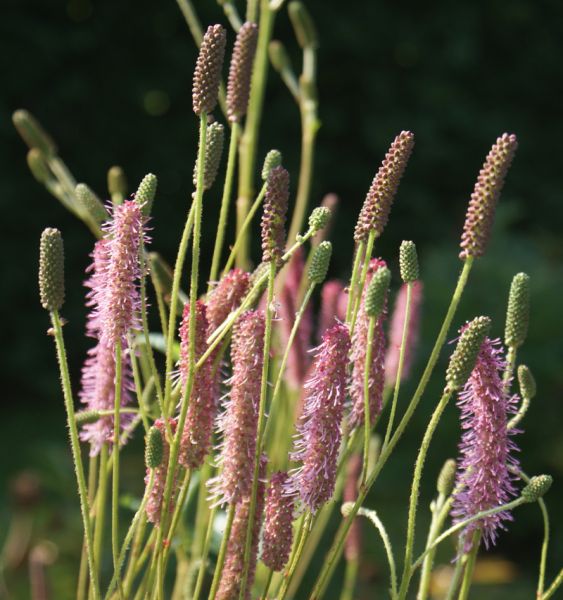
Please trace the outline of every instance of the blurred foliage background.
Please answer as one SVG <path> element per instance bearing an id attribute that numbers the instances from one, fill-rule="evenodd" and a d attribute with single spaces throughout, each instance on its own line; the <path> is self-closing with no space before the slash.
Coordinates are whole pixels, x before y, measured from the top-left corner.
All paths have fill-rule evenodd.
<path id="1" fill-rule="evenodd" d="M 458 241 L 466 205 L 483 158 L 499 133 L 516 132 L 521 144 L 503 193 L 490 252 L 476 265 L 455 324 L 480 313 L 495 318 L 495 335 L 502 335 L 506 297 L 512 275 L 523 270 L 532 276 L 533 303 L 530 337 L 519 358 L 537 375 L 539 394 L 526 419 L 520 440 L 522 466 L 528 473 L 550 472 L 556 479 L 547 501 L 554 518 L 548 580 L 563 563 L 563 524 L 556 510 L 563 500 L 563 368 L 561 297 L 563 286 L 561 231 L 563 227 L 561 144 L 563 138 L 561 57 L 563 53 L 562 8 L 557 0 L 474 0 L 419 2 L 306 0 L 320 33 L 318 81 L 322 127 L 319 134 L 312 199 L 317 204 L 324 193 L 335 192 L 341 197 L 331 275 L 347 278 L 351 260 L 353 225 L 371 179 L 394 135 L 404 128 L 416 132 L 416 146 L 386 231 L 376 250 L 397 272 L 397 251 L 401 239 L 414 239 L 418 244 L 426 295 L 420 357 L 426 357 L 443 316 L 459 268 Z M 196 50 L 176 2 L 112 2 L 108 0 L 9 0 L 3 3 L 0 101 L 2 242 L 3 394 L 0 445 L 0 544 L 9 539 L 6 578 L 12 598 L 27 598 L 28 548 L 48 564 L 53 598 L 72 598 L 80 538 L 79 518 L 52 341 L 45 333 L 49 323 L 36 298 L 37 241 L 44 226 L 62 229 L 67 252 L 66 336 L 75 382 L 86 350 L 82 279 L 92 245 L 91 234 L 59 205 L 28 173 L 25 148 L 12 126 L 11 113 L 20 106 L 31 111 L 55 137 L 62 156 L 78 180 L 86 182 L 102 197 L 107 197 L 106 172 L 114 163 L 123 166 L 133 192 L 145 172 L 158 174 L 159 190 L 153 213 L 153 246 L 172 262 L 190 194 L 198 124 L 191 111 L 191 80 Z M 482 576 L 505 581 L 497 588 L 476 588 L 475 598 L 531 598 L 534 589 L 541 536 L 540 512 L 532 506 L 518 510 L 515 522 L 490 555 L 498 561 Z M 422 433 L 442 384 L 446 352 L 412 424 L 370 498 L 397 541 L 403 540 L 410 473 Z M 272 147 L 280 148 L 296 184 L 299 156 L 299 110 L 275 73 L 270 73 L 259 157 Z M 459 430 L 456 407 L 451 406 L 432 448 L 422 498 L 421 538 L 435 479 L 445 457 L 455 456 Z M 366 556 L 360 594 L 384 587 L 384 559 L 376 535 L 366 527 Z M 290 50 L 298 70 L 300 58 L 286 11 L 282 10 L 274 33 Z M 203 23 L 226 22 L 215 1 L 194 1 Z M 220 185 L 206 197 L 206 215 L 216 215 Z M 208 219 L 203 260 L 210 261 L 214 219 Z M 133 494 L 141 489 L 139 462 L 129 471 Z M 0 579 L 0 597 L 8 592 Z"/>

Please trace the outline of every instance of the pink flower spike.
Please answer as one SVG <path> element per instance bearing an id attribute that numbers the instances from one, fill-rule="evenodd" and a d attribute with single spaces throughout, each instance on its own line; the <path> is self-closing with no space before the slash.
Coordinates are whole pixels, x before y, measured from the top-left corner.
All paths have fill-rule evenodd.
<path id="1" fill-rule="evenodd" d="M 327 329 L 334 325 L 335 319 L 339 321 L 344 321 L 345 319 L 348 295 L 345 291 L 345 285 L 339 280 L 329 280 L 323 286 L 321 292 L 321 303 L 317 337 L 320 340 Z"/>

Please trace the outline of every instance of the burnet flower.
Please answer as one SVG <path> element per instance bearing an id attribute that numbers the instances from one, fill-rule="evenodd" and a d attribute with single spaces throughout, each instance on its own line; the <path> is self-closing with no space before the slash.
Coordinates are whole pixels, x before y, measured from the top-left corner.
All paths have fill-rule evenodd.
<path id="1" fill-rule="evenodd" d="M 345 319 L 348 296 L 344 283 L 339 280 L 329 280 L 323 286 L 321 290 L 321 301 L 319 319 L 317 330 L 317 336 L 320 341 L 325 331 L 335 323 L 335 319 L 339 321 L 344 321 Z"/>

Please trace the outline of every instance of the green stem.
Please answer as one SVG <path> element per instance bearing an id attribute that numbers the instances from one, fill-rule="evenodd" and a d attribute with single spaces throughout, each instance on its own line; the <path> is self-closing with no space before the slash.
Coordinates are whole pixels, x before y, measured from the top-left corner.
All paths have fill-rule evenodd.
<path id="1" fill-rule="evenodd" d="M 96 565 L 101 563 L 103 541 L 105 526 L 105 517 L 107 497 L 107 490 L 109 477 L 108 462 L 108 457 L 109 451 L 108 446 L 105 442 L 101 447 L 99 468 L 98 487 L 96 494 L 96 513 L 94 531 L 94 561 Z"/>
<path id="2" fill-rule="evenodd" d="M 464 544 L 464 535 L 462 534 L 458 542 L 458 558 L 456 561 L 455 568 L 450 581 L 448 591 L 445 600 L 453 600 L 463 574 L 466 561 L 466 556 L 461 556 L 461 552 Z"/>
<path id="3" fill-rule="evenodd" d="M 471 586 L 476 559 L 480 544 L 481 534 L 480 530 L 476 530 L 473 534 L 472 547 L 469 553 L 465 568 L 464 574 L 459 595 L 457 600 L 467 600 Z"/>
<path id="4" fill-rule="evenodd" d="M 213 533 L 213 526 L 217 509 L 215 506 L 211 511 L 209 515 L 208 525 L 203 547 L 200 558 L 201 562 L 196 583 L 195 589 L 192 600 L 198 600 L 202 590 L 205 574 L 211 540 Z"/>
<path id="5" fill-rule="evenodd" d="M 121 591 L 121 582 L 118 566 L 119 560 L 119 477 L 120 463 L 119 440 L 122 379 L 122 347 L 121 340 L 116 341 L 115 356 L 115 385 L 114 400 L 113 447 L 112 451 L 113 457 L 112 490 L 111 542 L 113 563 L 114 571 L 117 576 L 118 589 Z M 123 597 L 120 591 L 118 596 Z"/>
<path id="6" fill-rule="evenodd" d="M 517 348 L 509 345 L 508 350 L 506 357 L 506 365 L 503 376 L 503 385 L 506 393 L 509 391 L 511 380 L 513 376 L 516 362 L 517 354 Z"/>
<path id="7" fill-rule="evenodd" d="M 554 580 L 552 584 L 545 593 L 541 596 L 541 600 L 547 600 L 553 596 L 553 595 L 561 585 L 563 582 L 563 568 L 558 574 Z"/>
<path id="8" fill-rule="evenodd" d="M 308 511 L 303 517 L 301 534 L 296 545 L 296 548 L 292 558 L 290 561 L 288 569 L 284 577 L 282 586 L 280 591 L 275 600 L 284 600 L 289 588 L 298 563 L 299 564 L 302 553 L 311 530 L 311 527 L 313 519 L 313 515 Z"/>
<path id="9" fill-rule="evenodd" d="M 363 258 L 365 245 L 363 241 L 361 241 L 357 244 L 356 248 L 352 272 L 348 293 L 348 301 L 346 315 L 346 322 L 350 324 L 352 317 L 356 295 L 356 289 L 358 281 L 358 277 L 360 272 L 360 267 Z"/>
<path id="10" fill-rule="evenodd" d="M 443 508 L 446 504 L 451 505 L 451 496 L 447 502 L 444 494 L 440 493 L 436 501 L 431 504 L 432 516 L 425 549 L 428 549 L 433 543 L 441 530 L 444 522 L 439 519 Z M 435 554 L 435 548 L 427 552 L 422 564 L 419 587 L 417 595 L 417 600 L 427 600 Z"/>
<path id="11" fill-rule="evenodd" d="M 352 336 L 360 306 L 371 260 L 373 249 L 376 237 L 376 233 L 372 230 L 368 237 L 362 270 L 361 273 L 353 312 L 350 323 L 350 335 Z"/>
<path id="12" fill-rule="evenodd" d="M 246 20 L 252 22 L 256 22 L 257 17 L 258 13 L 258 0 L 247 0 Z"/>
<path id="13" fill-rule="evenodd" d="M 262 599 L 263 600 L 267 600 L 268 596 L 268 594 L 272 581 L 274 572 L 271 568 L 269 570 L 265 586 L 261 597 Z"/>
<path id="14" fill-rule="evenodd" d="M 215 600 L 215 598 L 221 577 L 231 530 L 234 518 L 236 505 L 230 504 L 225 529 L 223 536 L 212 583 L 209 595 L 209 600 Z"/>
<path id="15" fill-rule="evenodd" d="M 236 162 L 236 155 L 240 126 L 239 122 L 234 122 L 231 131 L 226 172 L 218 224 L 212 260 L 212 264 L 210 272 L 208 292 L 210 291 L 212 283 L 217 280 L 219 271 L 219 266 L 223 245 L 228 216 L 229 204 L 231 195 L 234 173 Z"/>
<path id="16" fill-rule="evenodd" d="M 94 558 L 92 536 L 90 524 L 90 512 L 87 489 L 77 428 L 74 415 L 74 405 L 66 352 L 59 313 L 55 310 L 51 312 L 51 319 L 53 327 L 62 386 L 72 453 L 77 482 L 84 533 L 89 569 L 91 590 L 95 600 L 100 598 L 98 575 Z"/>
<path id="17" fill-rule="evenodd" d="M 226 16 L 235 32 L 238 32 L 242 25 L 241 19 L 235 6 L 232 1 L 228 0 L 218 0 L 218 3 L 222 6 L 225 16 Z"/>
<path id="18" fill-rule="evenodd" d="M 365 485 L 367 475 L 369 450 L 371 427 L 370 404 L 370 381 L 373 347 L 374 332 L 377 319 L 374 317 L 370 317 L 368 327 L 368 332 L 366 352 L 364 367 L 364 388 L 363 392 L 364 400 L 364 433 L 363 456 L 362 467 L 360 479 L 360 484 Z"/>
<path id="19" fill-rule="evenodd" d="M 85 541 L 83 542 L 77 589 L 77 600 L 84 600 L 87 596 L 88 578 L 88 560 Z M 88 502 L 90 507 L 92 507 L 95 496 L 95 491 L 97 475 L 98 456 L 89 456 L 88 475 Z M 92 510 L 90 514 L 90 526 L 92 526 L 93 520 Z"/>
<path id="20" fill-rule="evenodd" d="M 357 577 L 359 566 L 359 559 L 357 558 L 352 559 L 347 561 L 344 579 L 343 588 L 340 596 L 340 600 L 353 600 L 356 586 Z"/>
<path id="21" fill-rule="evenodd" d="M 142 390 L 142 385 L 137 358 L 135 354 L 134 347 L 131 339 L 129 339 L 129 344 L 128 344 L 134 383 L 139 407 L 139 410 L 145 431 L 147 433 L 150 427 L 148 417 L 148 413 Z M 131 412 L 120 407 L 120 413 Z M 100 417 L 102 412 L 100 411 Z"/>

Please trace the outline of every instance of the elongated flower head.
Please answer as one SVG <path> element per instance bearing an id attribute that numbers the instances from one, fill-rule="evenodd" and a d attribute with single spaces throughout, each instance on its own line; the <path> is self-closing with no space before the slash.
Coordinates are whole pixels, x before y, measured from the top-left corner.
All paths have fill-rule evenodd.
<path id="1" fill-rule="evenodd" d="M 39 278 L 40 298 L 41 304 L 46 310 L 53 311 L 59 310 L 63 306 L 65 292 L 64 285 L 64 250 L 62 237 L 59 230 L 52 228 L 47 228 L 42 233 L 40 241 Z"/>
<path id="2" fill-rule="evenodd" d="M 285 490 L 289 476 L 287 472 L 275 472 L 271 477 L 267 493 L 264 520 L 264 528 L 262 538 L 262 550 L 261 559 L 264 564 L 274 571 L 281 571 L 287 563 L 292 548 L 293 536 L 292 526 L 294 515 L 294 498 L 285 494 Z"/>
<path id="3" fill-rule="evenodd" d="M 442 467 L 437 480 L 437 491 L 441 494 L 446 497 L 453 491 L 454 487 L 457 464 L 454 459 L 447 459 Z"/>
<path id="4" fill-rule="evenodd" d="M 241 269 L 235 268 L 227 273 L 217 284 L 211 292 L 207 301 L 207 315 L 211 331 L 215 330 L 229 315 L 231 312 L 237 308 L 248 291 L 250 282 L 250 275 Z"/>
<path id="5" fill-rule="evenodd" d="M 158 181 L 157 176 L 151 173 L 144 176 L 135 194 L 135 199 L 142 207 L 142 214 L 147 217 L 151 214 L 153 204 L 157 189 Z"/>
<path id="6" fill-rule="evenodd" d="M 315 234 L 324 229 L 329 223 L 331 219 L 332 214 L 330 208 L 323 206 L 319 206 L 314 209 L 308 219 L 309 229 Z"/>
<path id="7" fill-rule="evenodd" d="M 162 464 L 164 451 L 164 442 L 162 433 L 158 427 L 152 426 L 149 430 L 146 438 L 145 457 L 145 464 L 148 469 L 153 469 L 158 467 Z"/>
<path id="8" fill-rule="evenodd" d="M 207 126 L 207 130 L 205 155 L 204 181 L 203 186 L 204 190 L 210 189 L 216 179 L 220 164 L 224 145 L 224 126 L 218 122 L 214 122 Z M 193 175 L 193 184 L 197 187 L 198 160 L 196 159 Z"/>
<path id="9" fill-rule="evenodd" d="M 315 249 L 314 248 L 308 272 L 308 279 L 310 283 L 319 284 L 323 283 L 326 277 L 328 270 L 332 253 L 332 244 L 328 241 L 321 242 Z"/>
<path id="10" fill-rule="evenodd" d="M 288 8 L 288 12 L 300 47 L 304 49 L 309 48 L 318 48 L 318 36 L 312 19 L 306 7 L 302 2 L 296 0 L 289 3 Z"/>
<path id="11" fill-rule="evenodd" d="M 479 257 L 484 254 L 489 240 L 494 219 L 495 209 L 503 187 L 505 178 L 517 148 L 517 139 L 515 135 L 504 133 L 492 147 L 480 172 L 469 203 L 460 244 L 461 248 L 460 257 L 463 261 L 469 257 Z"/>
<path id="12" fill-rule="evenodd" d="M 477 359 L 467 382 L 459 395 L 458 404 L 460 408 L 463 434 L 460 446 L 461 457 L 458 466 L 456 487 L 459 491 L 455 493 L 452 514 L 456 523 L 509 501 L 516 496 L 513 471 L 518 469 L 518 461 L 513 454 L 517 449 L 510 436 L 516 432 L 507 428 L 507 416 L 514 413 L 517 397 L 510 397 L 503 386 L 502 377 L 506 364 L 499 340 L 491 340 L 486 336 L 481 344 Z M 499 529 L 504 529 L 504 523 L 512 518 L 508 512 L 500 512 L 470 524 L 465 530 L 466 549 L 471 547 L 471 532 L 480 528 L 486 547 L 494 544 Z"/>
<path id="13" fill-rule="evenodd" d="M 220 416 L 219 428 L 222 433 L 221 453 L 220 460 L 222 469 L 218 477 L 210 482 L 210 489 L 220 503 L 235 503 L 250 492 L 252 483 L 254 458 L 256 448 L 257 428 L 263 358 L 265 319 L 261 311 L 249 311 L 240 316 L 233 331 L 231 354 L 233 372 L 229 382 L 230 388 L 224 414 Z"/>
<path id="14" fill-rule="evenodd" d="M 263 181 L 267 181 L 269 174 L 272 169 L 276 167 L 281 166 L 282 162 L 282 155 L 280 151 L 275 149 L 271 149 L 267 154 L 264 161 L 262 170 L 261 175 Z"/>
<path id="15" fill-rule="evenodd" d="M 57 154 L 57 148 L 55 143 L 51 137 L 43 128 L 36 118 L 27 111 L 28 110 L 20 109 L 14 112 L 12 118 L 15 127 L 25 143 L 27 144 L 30 149 L 35 148 L 39 149 L 45 156 L 51 156 Z"/>
<path id="16" fill-rule="evenodd" d="M 346 466 L 346 478 L 343 496 L 343 502 L 355 503 L 358 495 L 358 486 L 361 474 L 362 466 L 362 455 L 359 453 L 355 453 L 351 457 Z M 353 521 L 345 541 L 344 553 L 347 561 L 357 561 L 361 555 L 362 543 L 362 529 L 360 521 L 356 516 Z"/>
<path id="17" fill-rule="evenodd" d="M 418 280 L 419 276 L 419 269 L 416 245 L 411 241 L 402 241 L 400 248 L 399 262 L 400 266 L 400 272 L 403 282 L 408 283 Z"/>
<path id="18" fill-rule="evenodd" d="M 117 165 L 113 165 L 108 171 L 107 176 L 107 186 L 114 204 L 121 204 L 123 199 L 127 194 L 127 179 L 123 168 Z"/>
<path id="19" fill-rule="evenodd" d="M 192 97 L 193 110 L 198 115 L 211 112 L 216 107 L 226 44 L 226 30 L 219 24 L 209 26 L 204 36 L 200 47 L 193 78 Z"/>
<path id="20" fill-rule="evenodd" d="M 238 31 L 231 60 L 228 79 L 227 94 L 227 111 L 228 117 L 231 122 L 239 121 L 246 113 L 249 99 L 252 70 L 256 48 L 258 33 L 258 29 L 256 24 L 251 22 L 245 22 Z"/>
<path id="21" fill-rule="evenodd" d="M 521 492 L 521 496 L 528 502 L 535 502 L 544 496 L 549 490 L 554 479 L 549 475 L 543 475 L 535 476 L 530 479 L 530 481 Z"/>
<path id="22" fill-rule="evenodd" d="M 522 397 L 529 400 L 535 397 L 536 393 L 536 384 L 535 379 L 532 373 L 529 368 L 525 365 L 520 365 L 517 371 L 520 393 Z"/>
<path id="23" fill-rule="evenodd" d="M 288 205 L 289 193 L 289 172 L 281 166 L 270 169 L 267 181 L 267 186 L 261 223 L 263 260 L 265 262 L 269 262 L 274 261 L 278 263 L 283 253 L 285 244 L 285 224 Z"/>
<path id="24" fill-rule="evenodd" d="M 75 195 L 80 212 L 88 216 L 91 220 L 100 225 L 106 221 L 109 217 L 107 211 L 102 202 L 86 184 L 80 183 L 75 187 Z"/>
<path id="25" fill-rule="evenodd" d="M 376 270 L 367 288 L 365 299 L 365 311 L 367 316 L 371 318 L 378 317 L 384 310 L 389 289 L 391 274 L 389 270 L 385 265 Z"/>
<path id="26" fill-rule="evenodd" d="M 39 183 L 44 184 L 55 179 L 48 165 L 44 154 L 37 148 L 31 148 L 28 152 L 26 156 L 28 166 L 33 176 Z"/>
<path id="27" fill-rule="evenodd" d="M 306 394 L 303 412 L 297 428 L 298 434 L 291 457 L 295 461 L 301 462 L 302 466 L 292 472 L 287 488 L 288 493 L 296 493 L 309 510 L 315 512 L 333 496 L 336 476 L 336 469 L 342 434 L 341 428 L 346 392 L 346 370 L 350 345 L 350 339 L 347 326 L 337 323 L 325 332 L 321 344 L 315 351 L 314 363 L 304 387 Z"/>
<path id="28" fill-rule="evenodd" d="M 374 231 L 376 235 L 380 236 L 387 223 L 393 201 L 414 145 L 414 136 L 411 132 L 403 131 L 395 139 L 391 145 L 370 187 L 356 225 L 354 236 L 356 242 L 365 241 L 368 237 L 370 232 Z"/>
<path id="29" fill-rule="evenodd" d="M 345 290 L 344 284 L 338 280 L 329 280 L 323 286 L 321 292 L 321 302 L 319 319 L 317 337 L 320 340 L 325 331 L 335 323 L 335 319 L 341 321 L 345 320 L 346 305 L 348 296 Z"/>
<path id="30" fill-rule="evenodd" d="M 466 383 L 474 367 L 484 339 L 490 330 L 491 322 L 490 318 L 482 316 L 474 319 L 463 327 L 455 349 L 451 356 L 446 375 L 446 380 L 450 391 L 454 391 L 463 387 Z"/>
<path id="31" fill-rule="evenodd" d="M 395 385 L 399 365 L 400 353 L 406 314 L 407 284 L 403 284 L 397 295 L 391 319 L 389 334 L 389 344 L 385 359 L 385 380 L 387 385 Z M 420 325 L 420 315 L 423 298 L 423 282 L 414 280 L 411 284 L 410 315 L 404 351 L 403 364 L 401 375 L 401 380 L 408 380 L 414 359 L 418 342 Z"/>
<path id="32" fill-rule="evenodd" d="M 524 342 L 527 335 L 529 322 L 530 304 L 530 279 L 528 275 L 524 273 L 519 273 L 513 277 L 509 294 L 505 330 L 505 344 L 510 347 L 519 348 Z"/>

